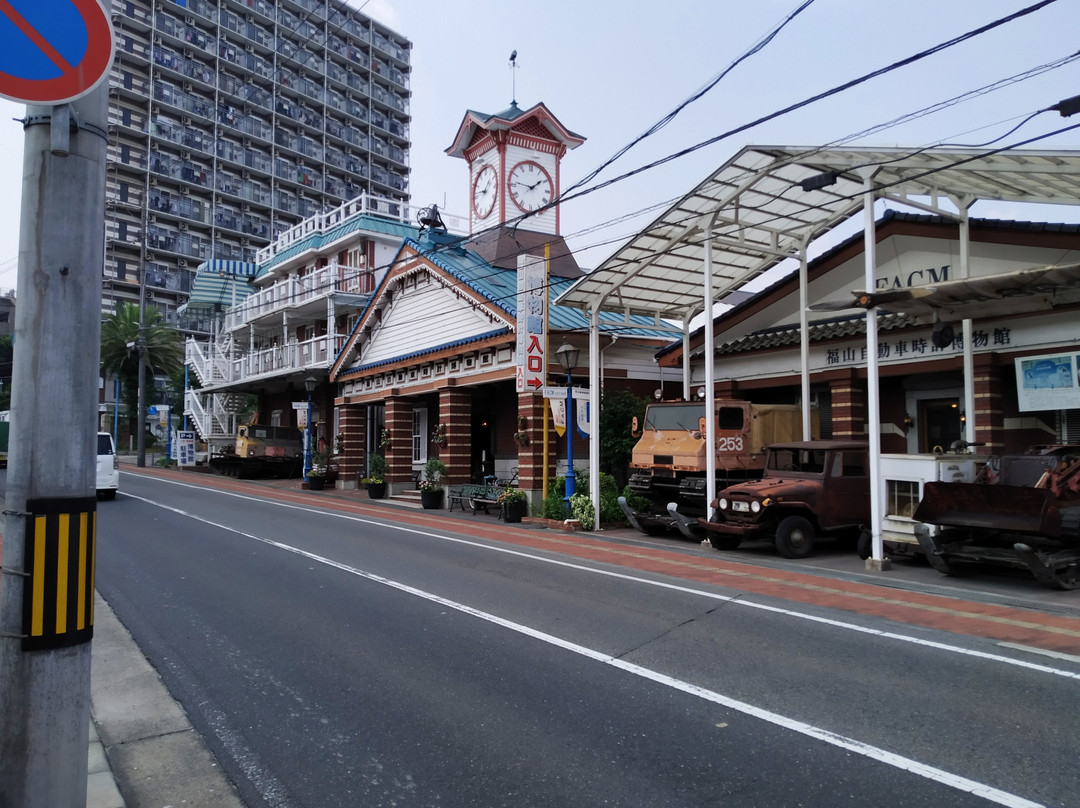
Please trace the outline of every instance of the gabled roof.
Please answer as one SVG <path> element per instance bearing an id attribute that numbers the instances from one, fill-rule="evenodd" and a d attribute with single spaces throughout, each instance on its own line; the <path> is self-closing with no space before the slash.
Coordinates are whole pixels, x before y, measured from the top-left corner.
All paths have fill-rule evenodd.
<path id="1" fill-rule="evenodd" d="M 472 110 L 467 111 L 452 144 L 444 151 L 451 157 L 465 157 L 464 153 L 472 143 L 478 131 L 501 132 L 520 127 L 532 118 L 547 131 L 551 138 L 561 143 L 568 149 L 573 149 L 583 144 L 586 139 L 564 127 L 542 102 L 526 110 L 521 110 L 514 101 L 508 109 L 496 114 L 487 114 Z"/>
<path id="2" fill-rule="evenodd" d="M 873 305 L 881 306 L 878 320 L 881 331 L 918 325 L 918 312 L 928 310 L 919 300 L 932 290 L 948 290 L 955 297 L 958 289 L 981 302 L 967 306 L 988 316 L 1001 314 L 991 302 L 1010 294 L 1013 313 L 1025 310 L 1018 300 L 1021 282 L 1036 287 L 1054 287 L 1059 305 L 1076 299 L 1076 266 L 1068 266 L 1051 273 L 1051 268 L 1022 270 L 1008 275 L 1008 290 L 1003 294 L 995 290 L 1002 285 L 997 275 L 963 281 L 939 282 L 902 294 L 896 289 L 873 295 Z M 797 344 L 802 337 L 798 323 L 786 323 L 727 338 L 723 337 L 743 313 L 766 306 L 779 295 L 793 295 L 797 291 L 798 275 L 787 274 L 754 294 L 744 295 L 729 309 L 715 316 L 716 356 Z M 1072 224 L 969 219 L 971 241 L 993 244 L 1026 244 L 1033 247 L 1080 250 L 1080 225 Z M 863 308 L 849 292 L 864 285 L 861 278 L 838 299 L 809 306 L 813 313 L 808 329 L 810 341 L 865 334 L 864 314 L 826 314 Z M 875 222 L 876 240 L 915 235 L 946 240 L 959 239 L 957 223 L 941 216 L 888 210 Z M 810 262 L 807 270 L 811 280 L 864 251 L 864 235 L 859 233 L 844 240 Z M 703 325 L 689 333 L 689 350 L 692 361 L 703 358 Z M 657 359 L 679 362 L 684 345 L 679 339 L 656 353 Z M 939 304 L 942 317 L 960 319 L 960 305 L 956 300 Z"/>
<path id="3" fill-rule="evenodd" d="M 798 254 L 799 249 L 862 210 L 867 185 L 861 175 L 870 174 L 870 187 L 877 196 L 929 210 L 940 199 L 951 198 L 971 202 L 977 199 L 1074 205 L 1080 203 L 1080 151 L 865 148 L 836 148 L 749 146 L 740 151 L 560 298 L 560 304 L 588 309 L 615 310 L 679 320 L 691 319 L 703 310 L 706 233 L 711 234 L 713 299 L 717 301 L 783 261 Z"/>
<path id="4" fill-rule="evenodd" d="M 344 367 L 346 359 L 355 348 L 358 337 L 368 325 L 371 313 L 378 309 L 384 293 L 398 281 L 394 268 L 418 259 L 436 272 L 449 287 L 458 287 L 460 292 L 488 311 L 493 318 L 516 323 L 517 313 L 517 270 L 494 267 L 474 251 L 461 246 L 459 238 L 440 236 L 436 232 L 420 239 L 408 238 L 404 240 L 388 272 L 362 311 L 359 320 L 332 366 L 332 378 L 353 374 L 367 369 L 485 340 L 514 331 L 512 326 L 490 329 L 465 337 L 423 345 L 424 329 L 417 327 L 416 349 L 396 357 L 369 364 Z M 670 330 L 655 328 L 652 319 L 605 315 L 600 319 L 600 332 L 658 340 L 670 338 Z M 549 328 L 551 332 L 587 332 L 589 319 L 579 310 L 552 304 L 549 309 Z M 549 281 L 549 294 L 552 301 L 570 287 L 573 279 L 553 277 Z"/>

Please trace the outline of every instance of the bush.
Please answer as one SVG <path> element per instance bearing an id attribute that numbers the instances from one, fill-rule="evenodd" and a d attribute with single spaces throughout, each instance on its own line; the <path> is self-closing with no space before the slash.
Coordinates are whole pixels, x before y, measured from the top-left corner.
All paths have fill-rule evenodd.
<path id="1" fill-rule="evenodd" d="M 586 529 L 594 529 L 595 512 L 590 495 L 589 477 L 587 472 L 575 469 L 575 494 L 571 501 L 571 517 L 578 519 Z M 625 517 L 618 503 L 619 491 L 615 478 L 608 474 L 601 472 L 600 479 L 600 518 L 602 523 L 625 523 Z M 565 477 L 558 477 L 549 488 L 548 495 L 544 502 L 544 517 L 552 519 L 561 519 L 568 518 L 563 500 L 565 496 Z M 577 511 L 588 509 L 588 527 Z M 585 505 L 578 499 L 583 498 Z"/>

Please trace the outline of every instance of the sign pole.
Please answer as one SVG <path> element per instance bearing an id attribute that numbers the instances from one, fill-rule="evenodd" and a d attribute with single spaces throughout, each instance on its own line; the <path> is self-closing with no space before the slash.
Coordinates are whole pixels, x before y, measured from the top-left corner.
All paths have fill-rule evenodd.
<path id="1" fill-rule="evenodd" d="M 107 141 L 107 86 L 102 84 L 69 104 L 26 108 L 19 262 L 19 300 L 16 312 L 9 457 L 0 597 L 0 805 L 35 808 L 86 804 L 96 513 L 96 446 Z"/>

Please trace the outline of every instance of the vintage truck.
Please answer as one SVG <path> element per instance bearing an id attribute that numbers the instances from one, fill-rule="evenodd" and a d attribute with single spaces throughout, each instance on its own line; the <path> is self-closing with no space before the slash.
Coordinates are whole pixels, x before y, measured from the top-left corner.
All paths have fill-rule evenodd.
<path id="1" fill-rule="evenodd" d="M 1033 446 L 1024 454 L 989 457 L 973 482 L 927 482 L 923 488 L 922 497 L 912 516 L 916 523 L 915 536 L 927 560 L 940 572 L 953 575 L 964 562 L 990 563 L 1029 570 L 1038 581 L 1051 588 L 1069 590 L 1080 588 L 1080 445 Z"/>
<path id="2" fill-rule="evenodd" d="M 674 528 L 690 536 L 697 530 L 696 517 L 707 513 L 706 480 L 706 427 L 704 401 L 678 401 L 654 402 L 647 407 L 642 425 L 635 416 L 631 434 L 639 439 L 632 451 L 628 487 L 649 502 L 648 508 L 635 510 L 621 497 L 619 502 L 629 522 L 644 533 L 658 535 Z M 715 401 L 716 433 L 715 451 L 717 490 L 738 481 L 760 478 L 765 462 L 764 448 L 768 443 L 793 439 L 802 433 L 801 409 L 794 405 L 763 405 L 740 400 L 724 399 Z"/>
<path id="3" fill-rule="evenodd" d="M 804 558 L 811 554 L 818 536 L 857 538 L 870 519 L 870 484 L 868 443 L 839 440 L 817 440 L 773 444 L 767 447 L 764 472 L 760 480 L 736 484 L 721 491 L 711 505 L 711 518 L 698 518 L 698 524 L 707 532 L 711 545 L 718 550 L 734 550 L 746 539 L 766 539 L 773 542 L 782 556 L 789 558 Z"/>
<path id="4" fill-rule="evenodd" d="M 270 477 L 289 478 L 303 475 L 304 433 L 296 427 L 290 427 L 249 424 L 238 427 L 235 443 L 210 456 L 209 464 L 213 472 L 229 476 L 252 479 Z"/>

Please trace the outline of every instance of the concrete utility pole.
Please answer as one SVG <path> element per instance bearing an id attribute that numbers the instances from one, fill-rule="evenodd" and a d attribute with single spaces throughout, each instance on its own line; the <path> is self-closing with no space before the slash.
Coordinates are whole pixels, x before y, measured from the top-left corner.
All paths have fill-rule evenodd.
<path id="1" fill-rule="evenodd" d="M 86 805 L 90 670 L 93 623 L 96 446 L 107 141 L 107 83 L 69 104 L 26 108 L 22 206 L 9 457 L 0 597 L 0 805 L 27 808 Z"/>

